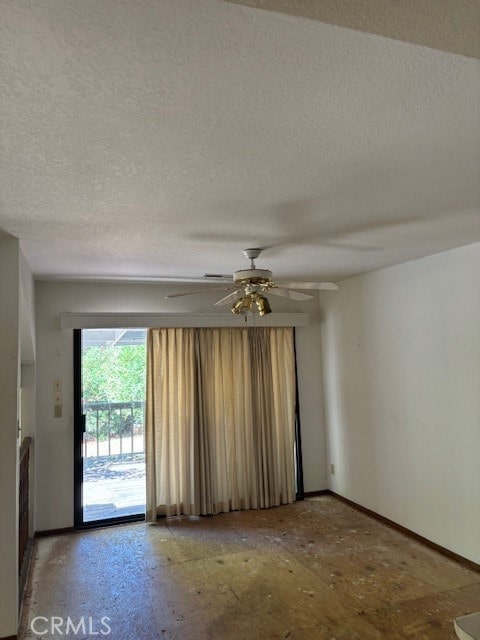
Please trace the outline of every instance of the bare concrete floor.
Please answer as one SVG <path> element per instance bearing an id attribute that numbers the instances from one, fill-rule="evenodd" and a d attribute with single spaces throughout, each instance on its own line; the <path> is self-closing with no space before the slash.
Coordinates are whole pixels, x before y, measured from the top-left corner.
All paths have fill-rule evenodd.
<path id="1" fill-rule="evenodd" d="M 396 639 L 433 640 L 454 639 L 453 619 L 480 609 L 480 573 L 473 572 L 330 497 L 320 497 L 266 511 L 237 512 L 206 518 L 172 518 L 153 525 L 141 523 L 41 539 L 36 542 L 33 566 L 23 608 L 20 640 L 65 637 L 65 625 L 62 633 L 33 634 L 29 624 L 37 615 L 47 619 L 37 621 L 36 632 L 44 632 L 51 624 L 52 615 L 65 622 L 68 616 L 77 626 L 83 617 L 87 632 L 74 635 L 70 626 L 69 638 L 109 637 L 115 640 L 260 640 L 279 639 L 299 640 Z M 105 615 L 111 632 L 100 622 Z"/>

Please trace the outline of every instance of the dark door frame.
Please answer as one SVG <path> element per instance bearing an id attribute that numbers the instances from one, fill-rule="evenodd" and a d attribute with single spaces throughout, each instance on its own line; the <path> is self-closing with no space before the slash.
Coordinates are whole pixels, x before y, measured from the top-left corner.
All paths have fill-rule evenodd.
<path id="1" fill-rule="evenodd" d="M 302 452 L 301 425 L 300 420 L 300 409 L 299 400 L 298 379 L 297 362 L 296 339 L 296 330 L 294 326 L 293 333 L 294 355 L 295 377 L 295 443 L 296 465 L 296 501 L 304 499 L 303 463 Z"/>
<path id="2" fill-rule="evenodd" d="M 85 424 L 82 409 L 81 361 L 81 330 L 74 328 L 73 335 L 73 370 L 74 392 L 73 403 L 74 401 L 74 525 L 76 529 L 83 525 L 82 491 L 83 479 L 83 463 L 82 450 L 83 436 Z"/>

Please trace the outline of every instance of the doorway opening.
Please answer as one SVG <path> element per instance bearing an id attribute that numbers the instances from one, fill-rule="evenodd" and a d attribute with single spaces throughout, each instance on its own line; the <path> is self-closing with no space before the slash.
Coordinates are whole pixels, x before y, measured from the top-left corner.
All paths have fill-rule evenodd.
<path id="1" fill-rule="evenodd" d="M 74 331 L 75 432 L 75 527 L 86 527 L 125 522 L 143 518 L 145 513 L 146 492 L 145 471 L 145 432 L 144 425 L 146 382 L 146 329 L 115 328 L 111 329 L 83 329 Z"/>

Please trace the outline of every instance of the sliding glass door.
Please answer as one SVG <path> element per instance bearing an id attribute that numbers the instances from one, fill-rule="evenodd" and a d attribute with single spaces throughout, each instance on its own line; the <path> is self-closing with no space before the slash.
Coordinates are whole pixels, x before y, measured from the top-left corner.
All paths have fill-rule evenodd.
<path id="1" fill-rule="evenodd" d="M 75 402 L 76 408 L 75 431 L 75 521 L 78 527 L 133 520 L 142 517 L 145 512 L 145 457 L 144 424 L 146 366 L 146 329 L 85 329 L 75 333 Z"/>

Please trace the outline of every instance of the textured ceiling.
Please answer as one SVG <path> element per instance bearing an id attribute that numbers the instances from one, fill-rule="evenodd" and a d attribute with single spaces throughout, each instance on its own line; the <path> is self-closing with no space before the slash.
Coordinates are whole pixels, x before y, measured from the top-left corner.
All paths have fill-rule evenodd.
<path id="1" fill-rule="evenodd" d="M 476 59 L 303 18 L 211 0 L 63 0 L 4 0 L 0 6 L 1 106 L 0 228 L 19 237 L 35 274 L 60 276 L 191 277 L 208 272 L 227 273 L 246 265 L 240 249 L 254 245 L 271 246 L 258 263 L 281 277 L 338 279 L 480 240 L 480 63 Z"/>

